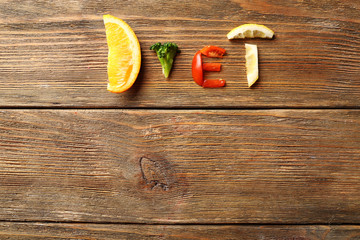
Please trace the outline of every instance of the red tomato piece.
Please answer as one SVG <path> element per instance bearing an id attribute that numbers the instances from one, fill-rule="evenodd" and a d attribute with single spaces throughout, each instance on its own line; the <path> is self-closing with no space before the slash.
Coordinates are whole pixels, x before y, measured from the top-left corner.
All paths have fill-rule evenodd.
<path id="1" fill-rule="evenodd" d="M 225 86 L 225 80 L 221 79 L 205 79 L 203 83 L 202 87 L 207 88 L 216 88 Z"/>
<path id="2" fill-rule="evenodd" d="M 192 63 L 192 76 L 194 81 L 200 86 L 204 85 L 203 84 L 203 76 L 202 59 L 201 52 L 199 51 L 194 55 Z"/>
<path id="3" fill-rule="evenodd" d="M 215 46 L 210 46 L 212 45 L 208 46 L 207 46 L 200 50 L 202 54 L 208 57 L 215 58 L 223 58 L 224 53 L 225 55 L 226 50 L 222 48 Z"/>
<path id="4" fill-rule="evenodd" d="M 221 71 L 221 63 L 203 63 L 203 70 L 206 71 L 218 72 Z"/>

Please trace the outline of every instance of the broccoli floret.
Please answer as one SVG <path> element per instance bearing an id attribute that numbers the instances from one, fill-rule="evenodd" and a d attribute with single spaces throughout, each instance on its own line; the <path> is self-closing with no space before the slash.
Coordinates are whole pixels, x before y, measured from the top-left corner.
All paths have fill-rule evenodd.
<path id="1" fill-rule="evenodd" d="M 177 53 L 180 53 L 180 49 L 179 51 L 177 44 L 168 42 L 163 44 L 163 46 L 160 42 L 155 44 L 150 47 L 150 50 L 154 50 L 156 52 L 162 66 L 162 71 L 165 76 L 165 78 L 168 78 L 173 64 L 174 59 Z"/>

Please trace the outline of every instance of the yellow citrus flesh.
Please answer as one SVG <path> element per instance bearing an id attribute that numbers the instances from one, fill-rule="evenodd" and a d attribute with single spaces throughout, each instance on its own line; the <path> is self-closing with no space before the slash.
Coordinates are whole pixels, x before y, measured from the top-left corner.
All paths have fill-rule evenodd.
<path id="1" fill-rule="evenodd" d="M 258 79 L 258 54 L 257 45 L 247 44 L 245 44 L 246 53 L 245 57 L 246 61 L 246 71 L 247 75 L 248 87 L 251 87 Z"/>
<path id="2" fill-rule="evenodd" d="M 110 15 L 104 15 L 103 18 L 105 26 L 107 42 L 109 51 L 108 54 L 108 64 L 107 66 L 109 83 L 108 84 L 107 90 L 114 93 L 120 93 L 129 89 L 134 83 L 139 73 L 141 64 L 141 51 L 139 42 L 134 32 L 129 25 L 120 19 Z"/>
<path id="3" fill-rule="evenodd" d="M 234 39 L 253 38 L 273 38 L 274 32 L 266 26 L 258 24 L 244 24 L 233 29 L 227 34 L 227 38 L 230 39 Z"/>

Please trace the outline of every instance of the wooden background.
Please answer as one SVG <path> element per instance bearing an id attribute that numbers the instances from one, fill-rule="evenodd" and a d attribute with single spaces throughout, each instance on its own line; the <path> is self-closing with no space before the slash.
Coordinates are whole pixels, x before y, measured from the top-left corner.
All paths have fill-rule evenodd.
<path id="1" fill-rule="evenodd" d="M 86 1 L 0 0 L 0 239 L 266 239 L 289 240 L 328 239 L 360 239 L 360 2 L 356 0 L 198 0 L 146 0 L 90 0 Z M 135 85 L 122 95 L 107 92 L 107 48 L 102 14 L 112 14 L 128 22 L 138 36 L 142 49 L 142 68 Z M 226 48 L 227 54 L 221 61 L 223 68 L 220 73 L 207 73 L 209 77 L 221 77 L 227 81 L 227 87 L 220 89 L 203 89 L 192 82 L 191 63 L 194 52 L 206 45 L 215 45 Z M 177 57 L 169 80 L 164 79 L 159 61 L 149 47 L 159 41 L 172 41 L 177 43 L 182 51 Z M 229 41 L 225 36 L 232 28 L 245 23 L 264 24 L 273 29 L 276 36 L 273 40 L 252 39 Z M 260 79 L 253 88 L 248 89 L 245 72 L 244 43 L 258 44 Z"/>

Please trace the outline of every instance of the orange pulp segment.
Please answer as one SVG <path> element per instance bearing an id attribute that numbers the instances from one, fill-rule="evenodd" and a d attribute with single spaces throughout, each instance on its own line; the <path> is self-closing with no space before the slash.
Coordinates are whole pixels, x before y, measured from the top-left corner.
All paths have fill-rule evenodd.
<path id="1" fill-rule="evenodd" d="M 109 84 L 108 82 L 107 90 L 114 93 L 120 93 L 129 89 L 134 83 L 139 73 L 141 64 L 141 51 L 139 42 L 134 32 L 129 25 L 122 20 L 111 15 L 104 15 L 103 18 L 105 26 L 107 42 L 109 51 L 108 54 L 108 65 L 107 65 Z"/>

